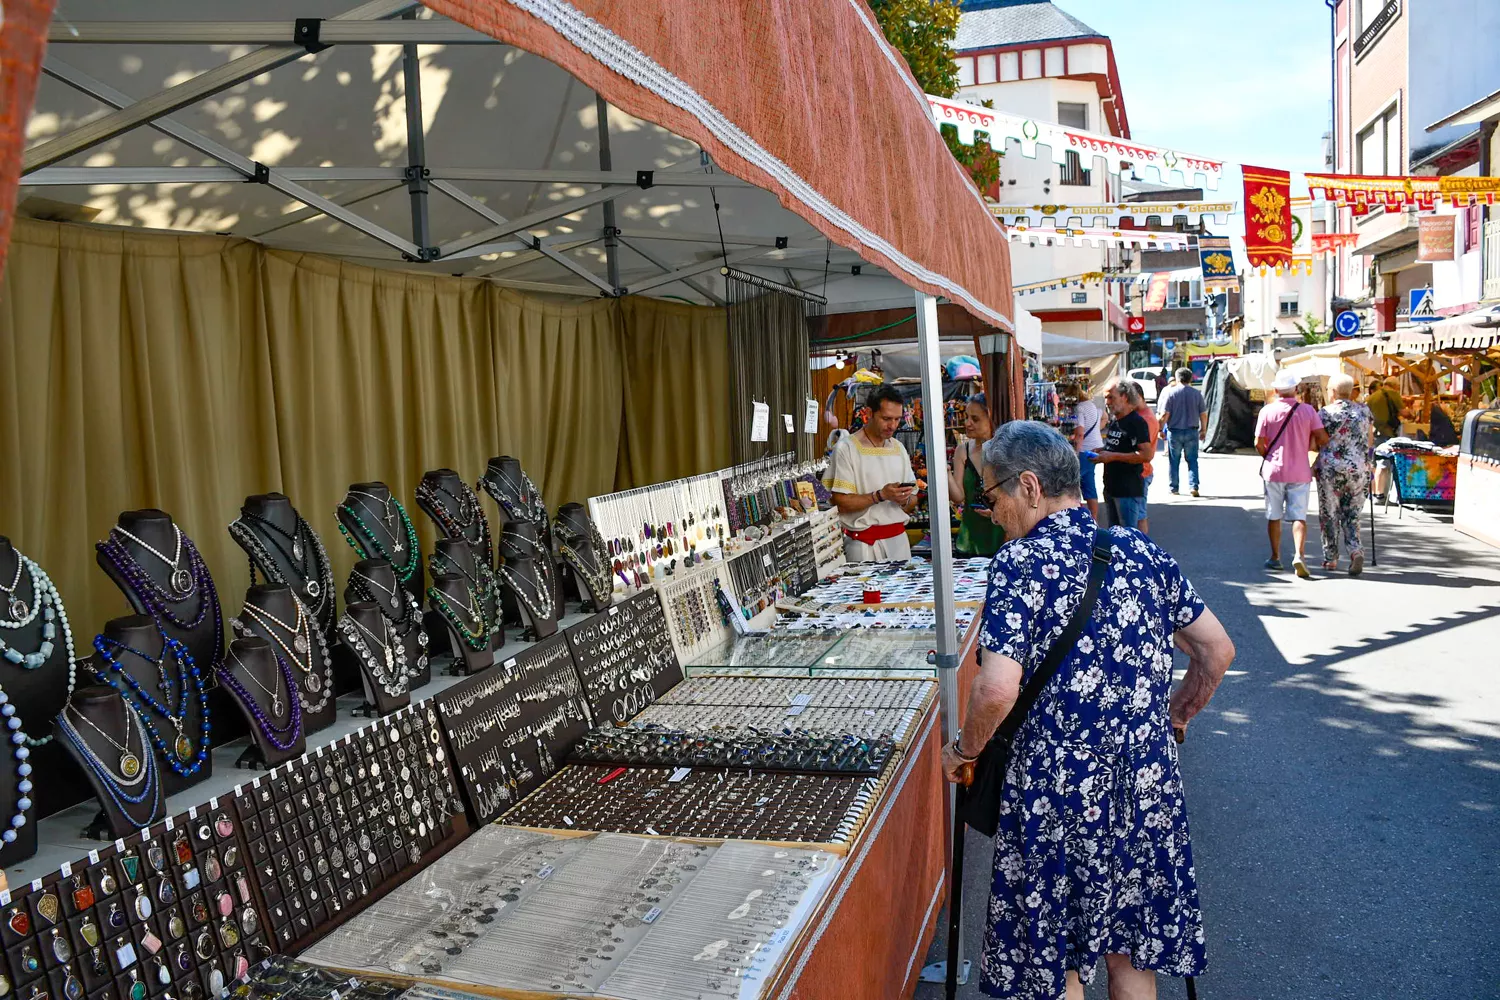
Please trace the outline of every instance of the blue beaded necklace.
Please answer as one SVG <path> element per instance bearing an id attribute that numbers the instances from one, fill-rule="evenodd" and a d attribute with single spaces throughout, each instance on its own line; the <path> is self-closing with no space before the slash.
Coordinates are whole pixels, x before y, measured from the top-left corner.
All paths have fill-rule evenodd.
<path id="1" fill-rule="evenodd" d="M 10 819 L 8 827 L 0 833 L 0 839 L 5 843 L 13 843 L 18 837 L 18 830 L 27 823 L 25 812 L 33 804 L 29 796 L 34 787 L 29 778 L 32 768 L 29 762 L 30 751 L 27 745 L 28 738 L 21 727 L 21 721 L 16 714 L 15 706 L 10 703 L 8 695 L 0 690 L 0 716 L 4 716 L 9 732 L 9 739 L 13 747 L 12 753 L 16 764 L 18 798 L 15 804 L 16 812 Z"/>
<path id="2" fill-rule="evenodd" d="M 100 759 L 68 718 L 65 710 L 57 718 L 59 731 L 95 775 L 120 812 L 138 829 L 144 829 L 156 820 L 162 805 L 153 754 L 144 753 L 145 786 L 139 795 L 132 795 L 126 792 L 119 779 Z M 129 720 L 133 722 L 144 743 L 147 725 L 133 706 L 127 701 L 122 701 Z M 126 805 L 138 805 L 150 799 L 151 813 L 142 821 L 138 821 Z"/>
<path id="3" fill-rule="evenodd" d="M 210 730 L 210 715 L 207 696 L 199 669 L 184 643 L 160 631 L 163 641 L 163 655 L 159 659 L 103 635 L 96 636 L 92 644 L 108 671 L 94 670 L 99 679 L 113 688 L 139 711 L 152 742 L 176 774 L 185 777 L 195 774 L 207 759 Z M 116 651 L 129 652 L 158 669 L 162 690 L 169 704 L 159 703 L 116 659 Z M 202 719 L 201 734 L 194 754 L 194 742 L 182 731 L 187 715 L 188 691 L 190 683 L 197 695 Z M 176 732 L 176 738 L 169 748 L 145 708 L 167 720 Z M 177 663 L 177 681 L 174 685 L 164 665 L 169 652 Z M 116 675 L 124 679 L 123 685 Z"/>

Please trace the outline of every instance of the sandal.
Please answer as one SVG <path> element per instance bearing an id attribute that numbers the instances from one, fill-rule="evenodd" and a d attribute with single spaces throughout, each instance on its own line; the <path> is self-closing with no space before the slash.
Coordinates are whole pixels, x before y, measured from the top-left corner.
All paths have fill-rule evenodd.
<path id="1" fill-rule="evenodd" d="M 1338 560 L 1325 560 L 1322 564 L 1322 568 L 1326 571 L 1333 572 L 1338 569 Z"/>
<path id="2" fill-rule="evenodd" d="M 1349 572 L 1349 576 L 1359 576 L 1362 572 L 1364 562 L 1362 552 L 1356 552 L 1351 557 Z"/>

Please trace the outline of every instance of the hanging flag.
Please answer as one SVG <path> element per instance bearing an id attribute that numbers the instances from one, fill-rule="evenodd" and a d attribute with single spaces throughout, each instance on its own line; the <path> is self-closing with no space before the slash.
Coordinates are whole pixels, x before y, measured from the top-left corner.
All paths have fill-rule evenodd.
<path id="1" fill-rule="evenodd" d="M 1290 267 L 1292 258 L 1293 232 L 1289 172 L 1245 165 L 1243 171 L 1245 197 L 1247 258 L 1250 266 L 1269 269 Z"/>
<path id="2" fill-rule="evenodd" d="M 1237 287 L 1238 275 L 1230 239 L 1226 237 L 1212 237 L 1204 236 L 1199 238 L 1199 251 L 1201 268 L 1205 289 L 1216 290 L 1221 287 Z"/>
<path id="3" fill-rule="evenodd" d="M 1165 308 L 1170 280 L 1170 272 L 1158 272 L 1152 274 L 1143 306 L 1144 311 L 1158 311 Z"/>
<path id="4" fill-rule="evenodd" d="M 1311 248 L 1314 256 L 1328 256 L 1335 255 L 1342 249 L 1353 249 L 1357 246 L 1360 234 L 1356 233 L 1316 233 L 1311 235 Z"/>

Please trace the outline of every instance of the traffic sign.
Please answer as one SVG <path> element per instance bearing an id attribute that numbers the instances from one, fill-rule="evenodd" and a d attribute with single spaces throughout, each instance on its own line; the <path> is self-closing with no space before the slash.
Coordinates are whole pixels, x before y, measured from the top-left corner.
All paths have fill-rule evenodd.
<path id="1" fill-rule="evenodd" d="M 1336 315 L 1334 323 L 1335 334 L 1340 337 L 1347 338 L 1358 336 L 1362 325 L 1359 315 L 1351 310 L 1345 310 Z"/>
<path id="2" fill-rule="evenodd" d="M 1144 317 L 1136 317 L 1132 316 L 1127 319 L 1127 331 L 1131 334 L 1139 334 L 1146 332 L 1146 322 Z"/>
<path id="3" fill-rule="evenodd" d="M 1436 313 L 1435 302 L 1431 287 L 1413 289 L 1409 291 L 1409 317 L 1412 322 L 1425 321 L 1434 321 L 1439 318 Z"/>

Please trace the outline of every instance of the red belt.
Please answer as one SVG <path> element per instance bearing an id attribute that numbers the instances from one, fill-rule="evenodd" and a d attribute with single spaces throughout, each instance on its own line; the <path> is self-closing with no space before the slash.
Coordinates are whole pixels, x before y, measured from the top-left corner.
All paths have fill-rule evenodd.
<path id="1" fill-rule="evenodd" d="M 844 528 L 844 533 L 847 537 L 867 545 L 872 545 L 878 541 L 895 537 L 906 532 L 905 522 L 897 522 L 886 524 L 878 524 L 857 531 Z"/>

